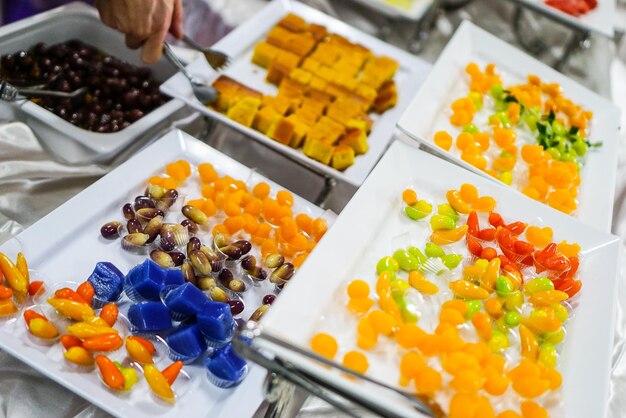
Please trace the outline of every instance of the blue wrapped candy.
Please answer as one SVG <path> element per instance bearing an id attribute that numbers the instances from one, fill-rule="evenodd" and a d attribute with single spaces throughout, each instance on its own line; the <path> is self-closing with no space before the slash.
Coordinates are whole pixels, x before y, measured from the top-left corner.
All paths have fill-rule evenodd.
<path id="1" fill-rule="evenodd" d="M 229 305 L 224 303 L 208 301 L 197 314 L 196 318 L 200 330 L 206 339 L 208 344 L 213 347 L 220 347 L 231 341 L 235 328 L 235 323 L 233 319 Z"/>
<path id="2" fill-rule="evenodd" d="M 132 268 L 124 279 L 124 290 L 129 298 L 135 302 L 139 302 L 144 300 L 153 301 L 160 301 L 160 291 L 165 287 L 166 270 L 161 267 L 150 259 L 146 259 L 144 262 Z"/>
<path id="3" fill-rule="evenodd" d="M 210 302 L 206 295 L 199 289 L 190 283 L 186 283 L 173 289 L 165 288 L 167 293 L 163 299 L 163 301 L 172 314 L 173 319 L 180 320 L 196 314 L 202 311 L 204 305 Z"/>
<path id="4" fill-rule="evenodd" d="M 248 371 L 248 366 L 245 360 L 238 355 L 230 343 L 222 348 L 217 350 L 206 359 L 204 363 L 207 369 L 207 376 L 210 382 L 221 388 L 228 388 L 238 385 L 245 377 Z"/>
<path id="5" fill-rule="evenodd" d="M 131 305 L 128 311 L 128 318 L 134 329 L 132 331 L 142 333 L 151 333 L 163 331 L 170 329 L 172 326 L 169 310 L 160 302 L 144 302 Z"/>
<path id="6" fill-rule="evenodd" d="M 185 282 L 182 272 L 180 268 L 176 268 L 174 269 L 169 269 L 165 270 L 166 273 L 164 281 L 165 286 L 179 285 L 183 285 Z"/>
<path id="7" fill-rule="evenodd" d="M 192 324 L 194 325 L 184 326 L 179 328 L 167 336 L 166 339 L 170 349 L 170 358 L 174 361 L 181 361 L 186 362 L 194 360 L 205 352 L 208 347 L 206 342 L 199 329 L 197 324 Z"/>
<path id="8" fill-rule="evenodd" d="M 118 300 L 123 290 L 124 275 L 116 266 L 109 262 L 98 262 L 96 265 L 94 270 L 87 280 L 94 287 L 94 294 L 93 305 L 97 308 L 104 306 L 106 303 Z"/>

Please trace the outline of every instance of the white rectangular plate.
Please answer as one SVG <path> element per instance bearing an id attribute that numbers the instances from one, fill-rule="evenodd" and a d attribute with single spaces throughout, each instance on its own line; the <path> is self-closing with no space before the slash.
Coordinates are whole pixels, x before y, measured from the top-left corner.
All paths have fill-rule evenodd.
<path id="1" fill-rule="evenodd" d="M 292 12 L 311 22 L 325 25 L 330 32 L 344 36 L 354 42 L 358 42 L 369 48 L 377 55 L 386 55 L 396 60 L 400 65 L 395 78 L 399 94 L 397 105 L 376 119 L 368 139 L 370 149 L 365 155 L 357 156 L 354 165 L 341 172 L 307 157 L 301 151 L 279 143 L 253 129 L 245 127 L 222 114 L 203 105 L 193 96 L 190 85 L 185 77 L 179 73 L 171 78 L 161 86 L 162 92 L 183 101 L 195 109 L 236 129 L 256 140 L 321 173 L 359 186 L 385 151 L 392 136 L 395 124 L 430 69 L 430 65 L 416 57 L 357 30 L 344 23 L 300 3 L 275 0 L 263 9 L 259 13 L 218 42 L 213 48 L 225 52 L 230 55 L 233 61 L 223 73 L 238 81 L 265 94 L 277 94 L 277 88 L 265 81 L 266 70 L 251 63 L 254 47 L 285 14 Z M 188 65 L 188 71 L 199 79 L 210 84 L 217 76 L 203 57 Z"/>
<path id="2" fill-rule="evenodd" d="M 581 16 L 573 16 L 545 4 L 544 0 L 509 0 L 527 7 L 531 9 L 566 22 L 570 25 L 583 31 L 590 31 L 598 33 L 607 37 L 612 38 L 614 34 L 614 30 L 615 0 L 599 0 L 596 8 Z"/>
<path id="3" fill-rule="evenodd" d="M 99 227 L 110 220 L 122 220 L 121 205 L 143 192 L 148 178 L 163 172 L 166 164 L 182 158 L 195 165 L 209 161 L 221 175 L 227 175 L 246 181 L 252 175 L 255 181 L 267 181 L 275 191 L 279 186 L 203 143 L 179 131 L 172 131 L 122 165 L 4 245 L 0 249 L 11 257 L 15 257 L 16 242 L 20 242 L 28 259 L 30 268 L 36 270 L 49 283 L 68 281 L 81 282 L 87 278 L 98 261 L 111 261 L 124 273 L 147 257 L 128 253 L 122 249 L 119 240 L 107 241 L 100 236 Z M 99 380 L 96 372 L 82 373 L 71 370 L 65 365 L 59 344 L 51 348 L 43 348 L 27 342 L 24 321 L 19 317 L 14 323 L 0 324 L 0 347 L 74 392 L 112 414 L 121 417 L 151 418 L 158 417 L 251 417 L 262 401 L 261 383 L 265 373 L 261 367 L 252 367 L 249 375 L 239 387 L 227 390 L 217 388 L 209 383 L 201 363 L 197 362 L 184 368 L 193 377 L 190 387 L 172 408 L 155 401 L 143 379 L 127 396 L 118 396 L 108 391 Z M 294 206 L 296 210 L 320 217 L 323 211 L 296 195 Z M 246 316 L 256 307 L 250 297 L 255 297 L 257 307 L 262 296 L 252 290 L 246 293 Z M 201 197 L 198 184 L 189 184 L 196 192 L 186 198 Z"/>
<path id="4" fill-rule="evenodd" d="M 507 220 L 519 220 L 535 225 L 549 225 L 554 229 L 554 239 L 580 243 L 582 249 L 581 278 L 583 286 L 577 308 L 567 325 L 567 337 L 562 351 L 560 368 L 564 381 L 565 418 L 603 417 L 608 395 L 613 334 L 616 278 L 618 270 L 619 239 L 582 224 L 575 219 L 554 211 L 547 210 L 544 206 L 483 177 L 460 168 L 396 140 L 337 219 L 332 228 L 299 271 L 299 277 L 284 290 L 284 298 L 278 300 L 262 321 L 266 329 L 287 340 L 307 348 L 311 337 L 323 327 L 339 340 L 339 360 L 345 351 L 355 346 L 355 318 L 342 306 L 346 302 L 345 289 L 348 282 L 357 278 L 368 280 L 373 286 L 376 261 L 401 246 L 414 245 L 422 249 L 429 233 L 402 215 L 401 194 L 404 188 L 413 186 L 418 195 L 426 199 L 437 198 L 433 203 L 445 201 L 445 192 L 467 182 L 475 185 L 481 195 L 492 195 L 497 201 L 496 210 Z M 409 408 L 406 400 L 373 386 L 345 378 L 324 368 L 303 360 L 300 356 L 284 353 L 289 360 L 368 399 L 372 399 L 400 416 L 422 416 Z M 397 367 L 389 367 L 391 359 L 387 352 L 387 368 L 376 367 L 372 359 L 386 355 L 383 349 L 370 353 L 370 376 L 392 385 L 397 385 Z M 410 231 L 410 244 L 404 241 L 398 246 L 398 238 L 405 240 Z"/>
<path id="5" fill-rule="evenodd" d="M 419 20 L 424 14 L 428 8 L 432 4 L 432 0 L 411 0 L 409 6 L 407 8 L 397 5 L 385 0 L 352 0 L 362 4 L 393 18 L 399 17 L 402 18 L 415 21 Z"/>
<path id="6" fill-rule="evenodd" d="M 505 77 L 504 81 L 521 82 L 526 80 L 528 74 L 536 75 L 546 82 L 555 82 L 561 85 L 565 95 L 576 103 L 593 112 L 589 137 L 593 142 L 602 141 L 602 146 L 587 153 L 585 164 L 581 171 L 582 182 L 579 187 L 577 218 L 583 222 L 605 231 L 610 231 L 617 164 L 617 148 L 619 141 L 620 109 L 610 102 L 545 65 L 465 20 L 440 56 L 426 81 L 400 119 L 398 128 L 436 153 L 468 169 L 494 179 L 478 169 L 435 145 L 433 141 L 434 133 L 443 127 L 450 106 L 454 100 L 466 94 L 467 90 L 462 82 L 467 64 L 473 60 L 481 66 L 492 62 Z"/>

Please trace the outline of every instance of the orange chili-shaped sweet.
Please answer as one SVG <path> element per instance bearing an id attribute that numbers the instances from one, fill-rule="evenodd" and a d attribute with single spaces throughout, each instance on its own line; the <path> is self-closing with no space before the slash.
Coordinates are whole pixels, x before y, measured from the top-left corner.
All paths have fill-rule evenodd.
<path id="1" fill-rule="evenodd" d="M 47 298 L 48 303 L 54 307 L 62 316 L 73 319 L 77 321 L 81 321 L 87 318 L 94 316 L 93 309 L 88 305 L 71 299 L 57 298 Z"/>
<path id="2" fill-rule="evenodd" d="M 433 232 L 430 237 L 431 242 L 440 245 L 444 245 L 456 242 L 458 241 L 466 235 L 468 227 L 467 225 L 464 225 L 451 230 L 438 230 Z"/>
<path id="3" fill-rule="evenodd" d="M 535 254 L 535 259 L 541 261 L 545 260 L 548 258 L 555 256 L 557 251 L 558 247 L 556 243 L 551 243 L 548 245 L 542 250 Z"/>
<path id="4" fill-rule="evenodd" d="M 162 374 L 166 379 L 171 386 L 175 381 L 179 374 L 183 366 L 183 362 L 181 361 L 176 361 L 169 366 L 162 370 Z"/>
<path id="5" fill-rule="evenodd" d="M 27 261 L 22 252 L 19 252 L 17 256 L 16 265 L 17 268 L 25 279 L 29 282 L 30 277 L 29 272 Z"/>
<path id="6" fill-rule="evenodd" d="M 0 300 L 9 299 L 13 296 L 13 292 L 11 288 L 1 285 L 0 286 Z"/>
<path id="7" fill-rule="evenodd" d="M 5 254 L 0 253 L 0 270 L 4 275 L 9 285 L 13 290 L 15 292 L 23 295 L 27 294 L 28 290 L 29 282 L 27 278 L 23 276 L 19 270 Z"/>
<path id="8" fill-rule="evenodd" d="M 514 252 L 520 255 L 530 255 L 534 250 L 534 246 L 528 242 L 521 240 L 516 240 L 514 243 Z"/>
<path id="9" fill-rule="evenodd" d="M 28 288 L 28 292 L 30 296 L 34 296 L 42 289 L 44 284 L 43 281 L 35 281 L 30 283 Z"/>
<path id="10" fill-rule="evenodd" d="M 475 237 L 479 237 L 478 236 L 480 229 L 478 217 L 476 211 L 472 211 L 468 216 L 466 224 L 467 224 L 468 228 L 468 235 Z"/>
<path id="11" fill-rule="evenodd" d="M 104 352 L 117 350 L 122 347 L 123 343 L 123 339 L 117 334 L 107 334 L 99 335 L 89 338 L 85 339 L 82 344 L 85 349 L 92 351 L 100 351 Z"/>
<path id="12" fill-rule="evenodd" d="M 134 339 L 126 338 L 126 349 L 129 355 L 132 359 L 138 363 L 143 364 L 150 364 L 154 363 L 152 356 L 146 347 L 140 342 Z"/>
<path id="13" fill-rule="evenodd" d="M 527 224 L 519 221 L 504 225 L 504 229 L 505 228 L 510 231 L 513 235 L 517 236 L 521 234 L 526 230 Z"/>
<path id="14" fill-rule="evenodd" d="M 77 337 L 69 334 L 65 334 L 61 336 L 60 341 L 63 346 L 68 351 L 71 347 L 82 346 L 82 341 Z"/>
<path id="15" fill-rule="evenodd" d="M 90 282 L 86 281 L 77 286 L 76 293 L 81 296 L 84 301 L 90 305 L 95 294 L 95 290 L 93 286 Z"/>
<path id="16" fill-rule="evenodd" d="M 65 287 L 60 289 L 56 290 L 54 295 L 56 298 L 63 299 L 68 299 L 76 301 L 82 303 L 87 303 L 77 292 L 67 287 Z"/>
<path id="17" fill-rule="evenodd" d="M 37 337 L 44 339 L 52 339 L 57 337 L 59 333 L 57 328 L 51 323 L 48 320 L 40 318 L 34 318 L 28 323 L 28 327 L 31 334 Z"/>
<path id="18" fill-rule="evenodd" d="M 144 367 L 144 377 L 155 395 L 167 402 L 173 404 L 175 401 L 175 395 L 172 390 L 170 385 L 166 379 L 158 369 L 152 364 L 146 364 Z"/>
<path id="19" fill-rule="evenodd" d="M 569 257 L 570 267 L 566 272 L 562 273 L 562 275 L 573 276 L 575 276 L 578 270 L 580 263 L 579 259 L 576 255 L 575 257 Z"/>
<path id="20" fill-rule="evenodd" d="M 142 337 L 136 336 L 130 336 L 126 338 L 129 339 L 135 340 L 141 343 L 148 351 L 153 357 L 156 353 L 156 349 L 154 345 L 148 340 Z"/>
<path id="21" fill-rule="evenodd" d="M 572 281 L 565 284 L 557 289 L 561 291 L 567 293 L 570 298 L 577 294 L 581 289 L 582 287 L 582 282 L 579 280 L 572 280 Z"/>
<path id="22" fill-rule="evenodd" d="M 512 235 L 510 231 L 502 227 L 498 227 L 495 233 L 495 237 L 498 243 L 502 248 L 507 249 L 512 251 L 514 247 L 515 240 Z"/>
<path id="23" fill-rule="evenodd" d="M 32 319 L 37 318 L 38 318 L 46 320 L 48 319 L 43 315 L 31 309 L 28 309 L 24 311 L 23 316 L 26 323 L 28 325 Z"/>
<path id="24" fill-rule="evenodd" d="M 109 358 L 103 355 L 98 355 L 95 359 L 97 365 L 103 380 L 106 385 L 112 389 L 117 390 L 122 390 L 124 387 L 125 378 L 121 372 Z"/>
<path id="25" fill-rule="evenodd" d="M 117 320 L 118 315 L 119 313 L 119 309 L 115 303 L 112 302 L 105 305 L 102 309 L 99 315 L 109 326 L 113 326 Z"/>
<path id="26" fill-rule="evenodd" d="M 478 236 L 481 240 L 488 241 L 493 241 L 495 238 L 496 229 L 494 228 L 485 228 L 481 230 L 480 229 Z"/>
<path id="27" fill-rule="evenodd" d="M 495 228 L 504 226 L 505 224 L 503 219 L 502 216 L 497 213 L 493 212 L 491 212 L 488 219 L 490 224 Z"/>
<path id="28" fill-rule="evenodd" d="M 75 364 L 83 366 L 89 366 L 93 364 L 94 360 L 92 354 L 80 346 L 72 346 L 64 353 L 64 357 L 69 361 Z"/>
<path id="29" fill-rule="evenodd" d="M 469 236 L 469 232 L 467 238 L 467 247 L 470 253 L 477 257 L 481 257 L 482 252 L 483 248 L 480 242 L 479 242 L 475 239 Z"/>

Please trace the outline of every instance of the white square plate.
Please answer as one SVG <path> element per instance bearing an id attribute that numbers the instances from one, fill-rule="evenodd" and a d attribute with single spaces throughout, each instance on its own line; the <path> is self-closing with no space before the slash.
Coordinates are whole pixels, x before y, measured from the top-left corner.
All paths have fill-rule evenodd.
<path id="1" fill-rule="evenodd" d="M 246 127 L 230 119 L 225 115 L 203 105 L 193 96 L 190 85 L 185 77 L 179 73 L 168 80 L 160 87 L 163 93 L 182 100 L 195 109 L 234 128 L 296 161 L 321 173 L 347 182 L 358 187 L 369 173 L 387 147 L 391 139 L 395 124 L 429 71 L 430 65 L 420 59 L 349 26 L 301 3 L 275 0 L 246 22 L 217 43 L 213 48 L 225 52 L 231 56 L 232 62 L 223 74 L 265 94 L 272 95 L 277 94 L 277 88 L 265 81 L 266 70 L 253 64 L 251 60 L 255 46 L 283 16 L 290 12 L 297 14 L 309 22 L 325 25 L 330 32 L 344 36 L 354 42 L 358 42 L 369 48 L 377 55 L 386 55 L 396 60 L 400 65 L 395 77 L 399 95 L 397 105 L 376 118 L 372 131 L 368 138 L 370 149 L 365 155 L 357 156 L 354 165 L 341 172 L 307 157 L 301 151 L 279 143 L 251 128 Z M 197 78 L 210 84 L 218 75 L 214 72 L 203 57 L 188 65 L 189 72 Z"/>
<path id="2" fill-rule="evenodd" d="M 387 0 L 352 0 L 358 3 L 365 5 L 390 17 L 395 18 L 402 18 L 414 21 L 419 20 L 424 14 L 428 8 L 433 2 L 432 0 L 409 0 L 408 8 Z"/>
<path id="3" fill-rule="evenodd" d="M 563 20 L 568 24 L 582 31 L 590 31 L 595 32 L 613 39 L 614 31 L 615 0 L 599 0 L 596 8 L 581 16 L 573 16 L 553 7 L 549 6 L 542 0 L 509 0 L 539 12 L 550 16 L 554 16 L 557 20 Z"/>
<path id="4" fill-rule="evenodd" d="M 434 144 L 433 137 L 435 132 L 449 125 L 447 118 L 449 107 L 454 100 L 467 94 L 467 89 L 463 80 L 466 65 L 473 61 L 482 66 L 488 63 L 494 63 L 501 74 L 505 83 L 526 81 L 528 73 L 536 75 L 546 82 L 555 82 L 561 85 L 565 95 L 576 103 L 593 112 L 589 138 L 594 142 L 602 141 L 602 146 L 587 153 L 585 164 L 581 171 L 581 183 L 579 187 L 579 203 L 576 217 L 585 223 L 606 231 L 610 231 L 617 164 L 617 148 L 619 141 L 620 109 L 610 102 L 576 83 L 542 63 L 525 54 L 465 20 L 440 56 L 428 77 L 398 123 L 400 130 L 438 154 L 463 167 L 493 179 L 486 174 L 452 154 L 445 151 Z"/>
<path id="5" fill-rule="evenodd" d="M 43 276 L 48 284 L 67 281 L 81 282 L 85 280 L 99 261 L 111 261 L 124 273 L 147 257 L 123 251 L 119 240 L 107 241 L 100 236 L 99 229 L 106 222 L 122 219 L 121 206 L 126 202 L 143 193 L 148 178 L 163 172 L 166 164 L 182 158 L 195 165 L 210 161 L 221 175 L 228 175 L 245 181 L 252 176 L 255 181 L 267 181 L 274 191 L 281 187 L 205 144 L 179 131 L 172 131 L 20 234 L 0 247 L 0 251 L 5 252 L 14 260 L 18 241 L 24 249 L 30 267 Z M 99 380 L 96 373 L 79 373 L 68 368 L 65 364 L 60 344 L 48 348 L 37 346 L 27 340 L 23 319 L 17 318 L 16 322 L 0 324 L 0 347 L 69 389 L 115 416 L 140 418 L 169 417 L 251 417 L 262 401 L 261 384 L 265 374 L 262 368 L 253 366 L 246 380 L 234 389 L 219 389 L 209 383 L 200 361 L 184 367 L 192 378 L 190 387 L 172 408 L 153 400 L 143 377 L 128 396 L 117 396 L 106 389 Z M 246 319 L 260 303 L 260 299 L 268 290 L 262 286 L 243 295 L 247 306 L 245 313 Z M 317 218 L 323 211 L 295 195 L 294 208 L 300 212 L 307 212 Z M 180 190 L 181 196 L 191 187 L 187 198 L 200 197 L 200 185 L 190 178 Z"/>
<path id="6" fill-rule="evenodd" d="M 302 267 L 297 278 L 283 292 L 285 297 L 277 301 L 262 321 L 266 329 L 286 340 L 307 348 L 313 334 L 323 330 L 337 338 L 340 350 L 336 358 L 340 359 L 344 352 L 355 347 L 356 321 L 346 308 L 345 286 L 357 277 L 373 284 L 375 267 L 378 260 L 401 246 L 407 247 L 406 237 L 410 231 L 410 244 L 422 248 L 428 236 L 428 226 L 422 227 L 402 215 L 401 194 L 406 187 L 413 186 L 418 195 L 434 203 L 445 201 L 445 192 L 466 182 L 474 184 L 482 195 L 492 195 L 497 201 L 496 210 L 508 221 L 519 220 L 535 225 L 548 225 L 553 228 L 556 241 L 578 242 L 582 246 L 580 275 L 583 285 L 577 307 L 566 326 L 567 334 L 562 351 L 559 368 L 563 375 L 564 416 L 570 418 L 604 417 L 608 395 L 613 334 L 616 278 L 618 270 L 619 239 L 582 224 L 573 218 L 551 210 L 503 186 L 400 142 L 396 141 L 342 212 L 331 229 Z M 374 386 L 348 379 L 294 355 L 281 352 L 289 360 L 366 398 L 374 400 L 399 416 L 421 416 L 409 407 L 406 400 Z M 370 362 L 368 375 L 395 386 L 399 378 L 393 352 L 387 354 L 382 347 L 377 353 L 367 352 Z M 374 360 L 383 358 L 386 363 L 374 364 Z"/>

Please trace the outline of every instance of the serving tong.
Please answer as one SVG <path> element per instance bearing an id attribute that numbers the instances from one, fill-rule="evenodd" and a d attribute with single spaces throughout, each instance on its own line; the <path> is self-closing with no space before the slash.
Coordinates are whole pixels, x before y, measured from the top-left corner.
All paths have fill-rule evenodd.
<path id="1" fill-rule="evenodd" d="M 403 417 L 368 398 L 341 387 L 331 380 L 311 373 L 280 358 L 280 351 L 289 351 L 322 364 L 350 376 L 375 385 L 382 389 L 387 390 L 403 397 L 419 412 L 428 417 L 439 418 L 445 415 L 437 404 L 425 398 L 420 398 L 413 394 L 403 391 L 372 378 L 361 374 L 307 350 L 294 345 L 263 330 L 262 326 L 254 321 L 249 321 L 240 328 L 233 339 L 233 346 L 240 355 L 263 367 L 273 373 L 301 388 L 310 394 L 318 397 L 349 416 L 356 418 L 361 417 L 349 405 L 346 401 L 351 402 L 373 413 L 385 418 L 399 418 Z"/>
<path id="2" fill-rule="evenodd" d="M 64 92 L 49 90 L 45 90 L 39 86 L 29 87 L 18 87 L 4 80 L 0 80 L 0 100 L 12 102 L 14 101 L 23 100 L 30 97 L 34 98 L 49 97 L 68 99 L 77 98 L 86 94 L 88 90 L 87 87 L 82 87 L 72 92 Z"/>
<path id="3" fill-rule="evenodd" d="M 207 105 L 213 103 L 219 99 L 219 92 L 211 86 L 205 84 L 198 80 L 189 73 L 182 62 L 167 43 L 164 43 L 163 48 L 163 52 L 166 58 L 187 78 L 191 85 L 194 96 L 203 104 Z"/>

